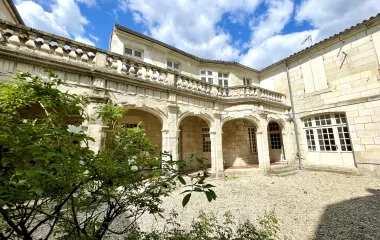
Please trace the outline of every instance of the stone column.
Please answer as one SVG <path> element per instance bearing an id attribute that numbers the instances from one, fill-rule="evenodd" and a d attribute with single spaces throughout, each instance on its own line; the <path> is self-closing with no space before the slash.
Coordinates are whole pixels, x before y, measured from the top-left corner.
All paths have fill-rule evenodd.
<path id="1" fill-rule="evenodd" d="M 90 103 L 87 107 L 87 112 L 90 119 L 88 122 L 84 123 L 85 131 L 87 135 L 91 137 L 95 140 L 94 142 L 90 141 L 89 144 L 89 148 L 96 153 L 97 153 L 102 149 L 104 141 L 105 136 L 104 131 L 103 131 L 105 127 L 101 119 L 97 119 L 97 116 L 98 108 L 105 104 L 105 99 L 91 99 Z"/>
<path id="2" fill-rule="evenodd" d="M 178 136 L 178 107 L 175 105 L 169 105 L 168 108 L 168 130 L 166 136 L 167 145 L 166 148 L 174 161 L 178 160 L 179 156 L 178 155 L 178 143 L 179 145 Z"/>
<path id="3" fill-rule="evenodd" d="M 221 118 L 221 114 L 217 113 L 214 113 L 214 122 L 213 129 L 210 129 L 211 151 L 211 171 L 213 175 L 217 178 L 222 177 L 224 177 L 224 165 L 223 158 L 222 139 L 222 135 Z"/>
<path id="4" fill-rule="evenodd" d="M 256 133 L 257 147 L 259 164 L 259 168 L 267 172 L 270 166 L 269 146 L 268 141 L 267 123 L 266 119 L 266 115 L 259 114 L 262 117 L 261 122 L 261 131 Z"/>

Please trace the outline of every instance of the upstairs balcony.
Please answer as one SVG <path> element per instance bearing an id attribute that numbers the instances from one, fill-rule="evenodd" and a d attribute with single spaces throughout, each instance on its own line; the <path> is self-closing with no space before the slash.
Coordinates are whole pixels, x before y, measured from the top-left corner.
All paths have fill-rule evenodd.
<path id="1" fill-rule="evenodd" d="M 250 101 L 265 102 L 277 105 L 289 106 L 285 95 L 280 93 L 261 88 L 257 86 L 240 86 L 224 87 L 207 83 L 191 77 L 186 76 L 178 72 L 152 65 L 135 58 L 110 52 L 88 45 L 84 44 L 62 37 L 20 25 L 17 25 L 0 19 L 0 55 L 14 61 L 24 61 L 54 69 L 70 69 L 73 71 L 84 72 L 95 77 L 93 81 L 93 87 L 98 88 L 108 89 L 112 88 L 113 80 L 117 82 L 123 81 L 129 84 L 142 85 L 176 92 L 180 94 L 184 94 L 223 101 L 230 102 L 243 102 Z M 107 79 L 109 81 L 98 81 L 99 78 Z"/>

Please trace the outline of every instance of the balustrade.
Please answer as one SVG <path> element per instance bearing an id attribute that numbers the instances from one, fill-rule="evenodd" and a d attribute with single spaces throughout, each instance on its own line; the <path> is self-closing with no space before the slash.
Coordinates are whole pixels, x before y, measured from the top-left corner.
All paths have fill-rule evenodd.
<path id="1" fill-rule="evenodd" d="M 203 95 L 216 97 L 222 99 L 254 99 L 284 103 L 285 101 L 285 95 L 268 90 L 255 86 L 245 86 L 223 87 L 211 84 L 191 77 L 185 76 L 177 72 L 155 66 L 133 57 L 121 55 L 106 51 L 68 39 L 24 26 L 15 24 L 0 20 L 0 42 L 2 45 L 26 54 L 43 58 L 48 62 L 48 58 L 69 64 L 73 64 L 77 67 L 88 67 L 117 74 L 124 75 L 130 79 L 148 82 L 155 85 L 168 85 L 168 78 L 174 79 L 174 83 L 170 79 L 170 84 L 180 91 L 186 91 Z"/>

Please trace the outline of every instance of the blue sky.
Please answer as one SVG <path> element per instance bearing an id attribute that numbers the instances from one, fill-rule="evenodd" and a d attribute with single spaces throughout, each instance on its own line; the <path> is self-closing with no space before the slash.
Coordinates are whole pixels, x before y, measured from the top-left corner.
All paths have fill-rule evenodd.
<path id="1" fill-rule="evenodd" d="M 110 36 L 115 22 L 203 58 L 233 61 L 258 69 L 265 67 L 308 46 L 373 16 L 380 12 L 380 5 L 377 0 L 202 0 L 13 0 L 26 24 L 31 27 L 47 31 L 108 50 Z M 307 36 L 311 36 L 311 41 L 301 44 Z"/>

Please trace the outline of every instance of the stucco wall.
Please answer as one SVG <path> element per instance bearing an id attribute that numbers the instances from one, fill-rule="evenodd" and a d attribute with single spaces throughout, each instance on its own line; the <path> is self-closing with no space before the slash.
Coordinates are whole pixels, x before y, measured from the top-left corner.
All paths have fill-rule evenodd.
<path id="1" fill-rule="evenodd" d="M 13 12 L 11 12 L 11 8 L 9 6 L 6 2 L 5 0 L 0 0 L 0 18 L 8 21 L 14 23 L 19 23 Z"/>
<path id="2" fill-rule="evenodd" d="M 218 72 L 225 73 L 230 73 L 229 82 L 229 86 L 243 85 L 243 78 L 251 78 L 251 85 L 259 85 L 259 77 L 258 73 L 238 67 L 221 64 L 201 63 L 195 60 L 160 46 L 147 43 L 130 35 L 120 33 L 115 30 L 111 38 L 110 51 L 120 54 L 124 54 L 124 48 L 127 47 L 144 52 L 143 53 L 143 61 L 166 69 L 167 60 L 181 64 L 180 65 L 180 72 L 185 75 L 193 78 L 200 79 L 200 70 L 209 70 L 213 72 L 214 84 L 218 85 Z"/>

